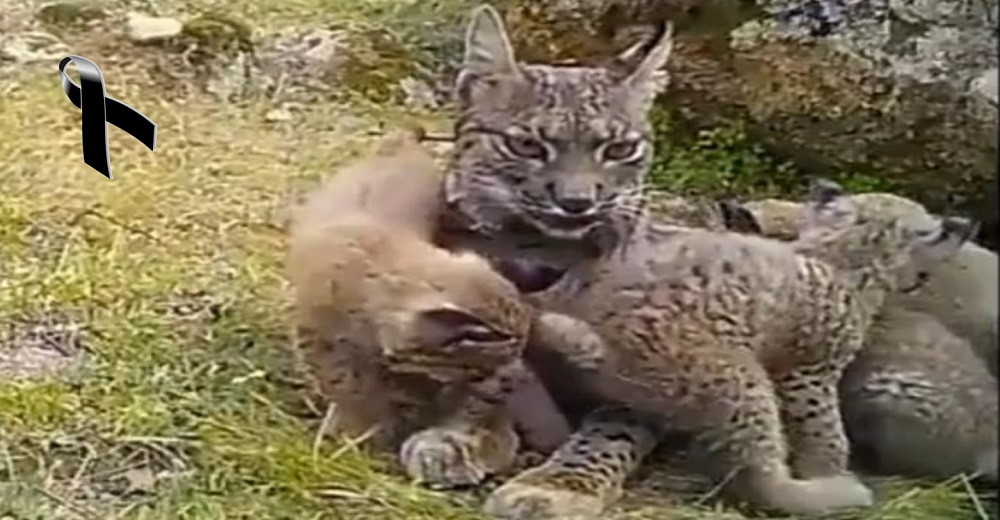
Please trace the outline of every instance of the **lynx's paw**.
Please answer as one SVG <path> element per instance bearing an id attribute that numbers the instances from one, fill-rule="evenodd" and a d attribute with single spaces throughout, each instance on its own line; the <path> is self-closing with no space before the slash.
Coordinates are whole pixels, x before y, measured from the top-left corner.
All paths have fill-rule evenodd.
<path id="1" fill-rule="evenodd" d="M 547 312 L 542 314 L 538 319 L 534 338 L 545 347 L 555 350 L 573 365 L 579 368 L 592 370 L 598 368 L 606 358 L 607 352 L 606 345 L 602 339 L 589 325 L 584 322 L 563 314 Z"/>
<path id="2" fill-rule="evenodd" d="M 873 492 L 855 476 L 850 474 L 834 476 L 800 480 L 788 480 L 776 485 L 772 483 L 758 488 L 762 493 L 757 499 L 759 505 L 788 514 L 807 516 L 820 516 L 846 509 L 871 507 L 874 503 Z"/>
<path id="3" fill-rule="evenodd" d="M 442 428 L 429 428 L 411 435 L 402 445 L 400 451 L 400 461 L 409 476 L 418 482 L 435 489 L 444 489 L 478 484 L 484 480 L 488 472 L 486 464 L 477 457 L 478 440 L 468 433 Z"/>
<path id="4" fill-rule="evenodd" d="M 589 478 L 587 474 L 572 472 L 547 465 L 543 465 L 524 472 L 495 490 L 487 499 L 483 507 L 485 513 L 504 520 L 586 520 L 598 518 L 610 504 L 614 502 L 620 494 L 617 490 L 609 493 L 602 484 Z"/>
<path id="5" fill-rule="evenodd" d="M 479 484 L 489 475 L 505 470 L 514 464 L 519 445 L 518 438 L 509 423 L 502 421 L 481 426 L 457 425 L 429 428 L 411 435 L 401 446 L 399 456 L 402 465 L 410 477 L 432 488 L 440 489 L 467 486 Z"/>

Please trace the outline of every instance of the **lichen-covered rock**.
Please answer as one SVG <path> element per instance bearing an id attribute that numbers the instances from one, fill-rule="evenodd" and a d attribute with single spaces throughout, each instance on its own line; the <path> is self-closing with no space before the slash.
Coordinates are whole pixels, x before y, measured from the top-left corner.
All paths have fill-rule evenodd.
<path id="1" fill-rule="evenodd" d="M 984 221 L 983 236 L 987 241 L 997 233 L 995 176 L 997 157 L 997 1 L 939 0 L 696 0 L 564 0 L 549 2 L 507 0 L 498 2 L 505 9 L 519 47 L 531 50 L 532 58 L 606 58 L 609 52 L 660 20 L 673 19 L 678 27 L 677 45 L 670 67 L 672 82 L 664 103 L 683 119 L 701 126 L 736 117 L 748 120 L 753 135 L 782 156 L 790 158 L 810 174 L 828 174 L 850 170 L 879 175 L 885 182 L 881 186 L 917 199 L 937 211 L 962 210 Z"/>

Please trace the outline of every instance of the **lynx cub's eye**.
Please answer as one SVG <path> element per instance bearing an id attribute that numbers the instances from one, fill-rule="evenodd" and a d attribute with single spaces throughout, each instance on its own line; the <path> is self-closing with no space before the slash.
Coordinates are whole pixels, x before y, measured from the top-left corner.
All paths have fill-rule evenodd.
<path id="1" fill-rule="evenodd" d="M 545 145 L 535 138 L 529 135 L 512 133 L 504 135 L 504 146 L 513 154 L 522 158 L 538 160 L 546 160 L 548 157 L 548 150 Z"/>
<path id="2" fill-rule="evenodd" d="M 618 141 L 612 141 L 604 145 L 599 152 L 600 160 L 607 162 L 623 162 L 631 160 L 637 157 L 641 152 L 641 142 L 636 140 L 622 140 Z"/>

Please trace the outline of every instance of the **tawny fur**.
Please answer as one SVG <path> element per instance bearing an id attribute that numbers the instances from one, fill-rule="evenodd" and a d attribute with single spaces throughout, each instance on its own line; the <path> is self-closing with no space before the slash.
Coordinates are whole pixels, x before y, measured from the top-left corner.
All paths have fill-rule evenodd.
<path id="1" fill-rule="evenodd" d="M 941 293 L 923 294 L 930 287 L 957 292 L 974 285 L 971 274 L 955 268 L 962 255 L 978 254 L 979 246 L 964 244 L 955 257 L 946 259 L 935 269 L 928 271 L 929 279 L 923 287 L 909 294 L 899 293 L 891 294 L 867 335 L 863 350 L 846 371 L 840 386 L 843 413 L 848 434 L 858 451 L 859 463 L 874 471 L 913 476 L 947 478 L 961 472 L 980 473 L 994 481 L 997 477 L 998 412 L 996 380 L 967 339 L 955 334 L 934 315 L 908 309 L 911 303 L 928 304 Z M 803 209 L 802 204 L 769 200 L 744 204 L 748 213 L 757 220 L 757 233 L 795 238 Z M 898 196 L 874 193 L 851 196 L 852 202 L 871 213 L 902 218 L 916 225 L 928 225 L 933 219 L 920 205 Z M 937 278 L 942 272 L 965 280 L 957 285 L 943 286 Z M 929 306 L 940 311 L 946 307 L 939 304 Z M 918 456 L 930 452 L 935 456 Z"/>
<path id="2" fill-rule="evenodd" d="M 472 253 L 451 253 L 429 243 L 438 215 L 441 178 L 432 157 L 412 140 L 398 135 L 384 142 L 376 156 L 341 170 L 293 213 L 287 271 L 294 286 L 298 341 L 320 392 L 335 406 L 333 430 L 341 435 L 368 436 L 381 449 L 399 450 L 402 464 L 413 477 L 439 487 L 474 483 L 511 465 L 518 445 L 513 420 L 537 421 L 523 425 L 528 434 L 549 436 L 544 442 L 556 445 L 569 430 L 545 390 L 520 361 L 527 339 L 554 342 L 566 335 L 552 327 L 567 326 L 567 321 L 539 315 L 523 301 L 514 286 L 492 270 L 487 261 Z"/>
<path id="3" fill-rule="evenodd" d="M 563 281 L 566 310 L 592 325 L 608 346 L 608 362 L 594 373 L 545 369 L 548 361 L 532 361 L 549 387 L 559 401 L 590 389 L 595 403 L 613 406 L 606 412 L 585 414 L 576 433 L 543 464 L 512 479 L 491 495 L 484 508 L 496 516 L 521 519 L 600 514 L 620 493 L 624 481 L 658 437 L 659 427 L 696 429 L 717 455 L 723 469 L 749 463 L 736 485 L 759 507 L 811 513 L 870 503 L 870 492 L 852 477 L 839 474 L 846 462 L 846 445 L 837 415 L 835 380 L 860 345 L 864 325 L 850 292 L 828 266 L 798 256 L 762 239 L 745 239 L 753 261 L 742 261 L 742 245 L 731 245 L 729 236 L 692 235 L 689 239 L 643 236 L 644 179 L 652 159 L 652 138 L 648 112 L 667 75 L 661 70 L 673 46 L 668 26 L 654 40 L 630 49 L 620 62 L 637 64 L 623 71 L 517 63 L 498 14 L 488 6 L 475 11 L 467 33 L 465 62 L 456 87 L 461 113 L 456 124 L 456 144 L 445 182 L 446 209 L 437 241 L 448 248 L 469 248 L 499 258 L 542 262 L 571 271 Z M 791 420 L 793 466 L 809 480 L 796 479 L 787 464 L 779 407 L 782 403 Z M 750 291 L 763 287 L 791 301 L 752 304 Z M 673 258 L 690 240 L 689 257 Z M 771 273 L 775 264 L 786 267 L 782 274 Z M 615 409 L 619 402 L 639 411 Z M 736 255 L 723 263 L 723 252 Z M 779 403 L 774 388 L 786 398 Z M 570 287 L 579 280 L 579 293 Z"/>
<path id="4" fill-rule="evenodd" d="M 973 351 L 968 342 L 954 334 L 930 315 L 889 307 L 870 329 L 863 352 L 847 369 L 840 387 L 843 413 L 848 434 L 863 463 L 871 470 L 914 477 L 949 478 L 962 473 L 971 474 L 978 473 L 993 481 L 997 481 L 998 435 L 999 430 L 997 382 Z"/>
<path id="5" fill-rule="evenodd" d="M 887 305 L 927 314 L 934 317 L 953 332 L 971 343 L 974 349 L 985 362 L 992 373 L 996 376 L 1000 357 L 997 328 L 999 293 L 997 254 L 969 241 L 955 256 L 938 267 L 922 289 L 915 293 L 892 295 Z M 803 205 L 789 201 L 768 199 L 744 204 L 755 216 L 764 235 L 785 240 L 795 239 Z M 867 193 L 852 196 L 856 204 L 878 211 L 903 217 L 924 220 L 932 217 L 922 205 L 900 196 L 884 193 Z"/>

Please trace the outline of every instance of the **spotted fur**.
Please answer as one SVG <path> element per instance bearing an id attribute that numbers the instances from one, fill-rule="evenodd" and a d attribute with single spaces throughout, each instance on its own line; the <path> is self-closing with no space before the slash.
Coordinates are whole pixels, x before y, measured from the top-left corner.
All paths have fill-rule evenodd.
<path id="1" fill-rule="evenodd" d="M 968 274 L 954 268 L 956 260 L 945 255 L 923 263 L 928 277 L 925 286 L 909 293 L 891 294 L 868 332 L 863 350 L 845 372 L 840 389 L 845 424 L 859 463 L 874 471 L 912 476 L 946 478 L 961 472 L 979 473 L 994 481 L 997 477 L 998 412 L 996 380 L 981 360 L 968 340 L 951 331 L 935 315 L 908 309 L 910 303 L 927 301 L 925 290 L 936 287 L 953 293 L 983 281 L 941 285 L 937 277 L 944 271 L 951 282 Z M 803 212 L 802 204 L 770 200 L 747 204 L 741 220 L 735 211 L 730 212 L 730 224 L 743 229 L 755 227 L 758 232 L 795 239 L 798 234 L 797 223 Z M 929 226 L 934 219 L 917 203 L 894 195 L 874 193 L 851 196 L 851 204 L 863 213 L 885 219 L 894 216 L 914 226 Z M 955 308 L 934 304 L 934 309 L 953 315 Z M 965 243 L 955 255 L 973 251 Z M 940 289 L 928 297 L 940 298 Z M 756 226 L 745 226 L 749 221 L 759 221 Z M 918 455 L 933 452 L 932 457 Z"/>
<path id="2" fill-rule="evenodd" d="M 958 218 L 928 227 L 912 228 L 901 221 L 855 212 L 834 184 L 818 183 L 799 241 L 790 245 L 751 236 L 651 225 L 623 257 L 615 257 L 575 270 L 543 297 L 549 307 L 590 323 L 607 344 L 607 359 L 595 376 L 560 376 L 582 386 L 593 402 L 625 406 L 647 418 L 626 428 L 634 435 L 642 427 L 687 431 L 715 462 L 714 475 L 731 478 L 730 491 L 761 508 L 806 515 L 871 504 L 871 492 L 847 471 L 849 449 L 839 409 L 838 381 L 861 347 L 867 329 L 889 293 L 912 286 L 912 266 L 945 257 L 960 246 L 973 226 Z M 572 462 L 556 457 L 500 488 L 488 504 L 495 511 L 516 519 L 529 503 L 555 517 L 567 491 L 550 492 L 554 484 L 542 476 L 559 480 L 569 464 L 573 469 L 575 494 L 589 496 L 592 504 L 605 502 L 592 497 L 612 497 L 629 471 L 607 465 L 608 447 L 573 451 Z M 556 377 L 542 372 L 546 382 Z"/>
<path id="3" fill-rule="evenodd" d="M 995 376 L 1000 362 L 998 347 L 1000 336 L 997 331 L 999 294 L 998 267 L 997 254 L 969 241 L 952 257 L 934 269 L 925 286 L 920 291 L 892 295 L 887 305 L 932 316 L 960 337 L 969 342 Z M 744 203 L 745 207 L 760 224 L 760 232 L 766 236 L 792 241 L 797 235 L 802 205 L 794 202 L 768 199 Z M 919 222 L 934 218 L 923 206 L 909 199 L 888 193 L 865 193 L 852 196 L 854 204 L 868 212 L 897 216 Z"/>
<path id="4" fill-rule="evenodd" d="M 544 342 L 553 350 L 588 363 L 598 345 L 573 343 L 561 350 L 561 342 L 576 330 L 573 320 L 538 312 L 522 300 L 516 288 L 474 253 L 452 253 L 434 246 L 429 241 L 438 217 L 439 171 L 431 156 L 414 142 L 394 136 L 384 142 L 376 156 L 341 170 L 294 212 L 287 269 L 295 292 L 297 341 L 323 403 L 334 407 L 331 431 L 337 435 L 368 438 L 377 448 L 399 452 L 401 464 L 413 478 L 438 487 L 474 484 L 511 465 L 520 442 L 514 428 L 530 433 L 542 429 L 550 446 L 562 441 L 558 434 L 568 435 L 568 427 L 542 386 L 521 361 L 526 342 Z"/>
<path id="5" fill-rule="evenodd" d="M 645 174 L 652 160 L 652 135 L 647 113 L 654 97 L 665 84 L 666 76 L 660 69 L 670 55 L 672 43 L 670 27 L 631 71 L 517 63 L 498 13 L 488 6 L 475 11 L 466 38 L 465 64 L 457 81 L 457 96 L 461 110 L 455 126 L 456 142 L 444 189 L 450 214 L 490 240 L 476 248 L 505 248 L 498 254 L 514 258 L 530 254 L 531 244 L 536 243 L 535 253 L 550 255 L 555 242 L 565 242 L 571 254 L 562 260 L 572 263 L 580 254 L 575 245 L 596 241 L 598 249 L 612 247 L 629 234 L 642 209 Z M 635 63 L 638 46 L 625 53 Z"/>

